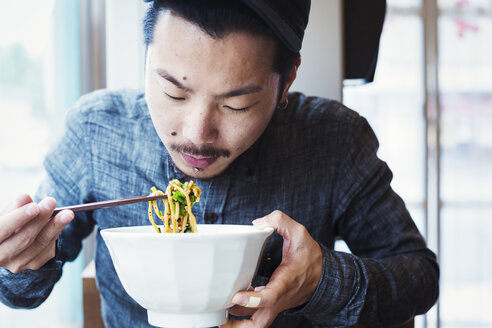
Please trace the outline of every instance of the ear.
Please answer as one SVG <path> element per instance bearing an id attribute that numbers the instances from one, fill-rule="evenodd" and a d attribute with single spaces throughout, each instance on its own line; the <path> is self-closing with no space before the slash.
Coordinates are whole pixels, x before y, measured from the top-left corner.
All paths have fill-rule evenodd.
<path id="1" fill-rule="evenodd" d="M 297 71 L 301 63 L 301 57 L 300 54 L 295 64 L 292 68 L 287 77 L 285 85 L 280 102 L 283 102 L 287 97 L 288 92 L 297 75 Z"/>

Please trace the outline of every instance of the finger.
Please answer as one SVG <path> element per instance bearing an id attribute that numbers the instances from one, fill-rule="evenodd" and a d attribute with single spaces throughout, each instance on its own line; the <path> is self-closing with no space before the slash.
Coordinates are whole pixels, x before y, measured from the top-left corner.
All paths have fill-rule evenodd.
<path id="1" fill-rule="evenodd" d="M 259 328 L 252 325 L 252 320 L 242 320 L 228 319 L 228 321 L 223 325 L 218 326 L 221 328 Z"/>
<path id="2" fill-rule="evenodd" d="M 29 248 L 38 249 L 44 249 L 50 247 L 59 236 L 62 230 L 73 220 L 74 216 L 74 212 L 68 210 L 64 210 L 59 213 L 45 225 L 38 235 L 33 243 Z"/>
<path id="3" fill-rule="evenodd" d="M 74 216 L 74 212 L 66 210 L 59 213 L 51 220 L 45 226 L 40 232 L 32 244 L 16 258 L 14 266 L 19 267 L 19 266 L 25 269 L 37 269 L 41 267 L 55 255 L 55 245 L 59 235 L 66 225 L 70 223 Z"/>
<path id="4" fill-rule="evenodd" d="M 31 261 L 26 264 L 28 265 L 25 265 L 25 269 L 33 270 L 37 270 L 39 269 L 55 256 L 56 252 L 56 239 L 51 242 L 51 244 L 47 247 Z"/>
<path id="5" fill-rule="evenodd" d="M 0 263 L 8 262 L 30 246 L 34 241 L 41 230 L 49 220 L 53 211 L 56 206 L 56 202 L 52 197 L 47 197 L 36 206 L 37 210 L 39 211 L 36 217 L 13 231 L 16 232 L 0 244 Z M 25 206 L 30 208 L 33 203 Z"/>
<path id="6" fill-rule="evenodd" d="M 250 308 L 257 309 L 257 308 L 269 306 L 275 303 L 276 293 L 270 287 L 270 282 L 267 286 L 263 286 L 255 287 L 253 291 L 249 291 L 237 292 L 232 299 L 232 302 L 240 307 Z"/>
<path id="7" fill-rule="evenodd" d="M 35 219 L 40 212 L 40 209 L 38 205 L 34 203 L 29 203 L 13 210 L 4 216 L 0 217 L 0 223 L 2 227 L 0 230 L 0 245 L 15 232 L 29 222 Z"/>
<path id="8" fill-rule="evenodd" d="M 279 311 L 290 307 L 287 305 L 298 305 L 307 301 L 310 297 L 309 293 L 304 296 L 303 285 L 298 283 L 305 278 L 303 276 L 299 276 L 299 267 L 287 264 L 286 262 L 282 262 L 271 276 L 270 280 L 266 286 L 256 287 L 254 291 L 244 291 L 236 293 L 231 301 L 237 305 L 249 308 L 256 308 L 275 307 L 283 306 L 283 308 L 279 308 Z M 292 304 L 295 299 L 296 301 Z"/>
<path id="9" fill-rule="evenodd" d="M 249 316 L 253 315 L 256 310 L 257 309 L 251 308 L 247 308 L 242 306 L 236 305 L 232 306 L 234 307 L 229 308 L 228 312 L 233 315 L 238 316 Z"/>
<path id="10" fill-rule="evenodd" d="M 232 326 L 232 321 L 233 320 L 229 319 L 228 320 L 225 324 L 219 325 L 219 328 L 231 328 Z"/>
<path id="11" fill-rule="evenodd" d="M 4 215 L 14 210 L 15 209 L 27 204 L 33 202 L 32 198 L 27 194 L 23 194 L 21 195 L 20 195 L 13 201 L 4 208 L 0 213 L 0 215 Z"/>
<path id="12" fill-rule="evenodd" d="M 270 308 L 262 308 L 255 312 L 252 318 L 248 320 L 241 320 L 229 319 L 226 324 L 219 327 L 223 328 L 264 328 L 269 327 L 274 320 L 278 313 L 278 312 Z"/>
<path id="13" fill-rule="evenodd" d="M 273 308 L 270 307 L 266 308 L 262 308 L 255 312 L 255 313 L 251 319 L 252 328 L 253 327 L 269 327 L 272 323 L 278 314 L 280 312 Z"/>
<path id="14" fill-rule="evenodd" d="M 278 294 L 273 288 L 269 287 L 270 283 L 268 285 L 263 287 L 257 291 L 252 292 L 248 291 L 239 292 L 234 295 L 232 302 L 237 305 L 243 307 L 257 309 L 263 307 L 267 307 L 276 304 L 276 300 L 278 299 Z"/>
<path id="15" fill-rule="evenodd" d="M 35 270 L 39 269 L 55 255 L 55 239 L 50 246 L 43 249 L 28 249 L 23 252 L 9 263 L 4 266 L 8 270 L 13 273 L 18 273 L 26 269 Z"/>
<path id="16" fill-rule="evenodd" d="M 228 312 L 233 315 L 238 316 L 250 316 L 257 310 L 248 308 L 242 306 L 234 305 L 233 307 L 229 308 Z M 250 285 L 247 289 L 247 291 L 254 291 L 259 287 L 255 288 L 254 288 Z"/>

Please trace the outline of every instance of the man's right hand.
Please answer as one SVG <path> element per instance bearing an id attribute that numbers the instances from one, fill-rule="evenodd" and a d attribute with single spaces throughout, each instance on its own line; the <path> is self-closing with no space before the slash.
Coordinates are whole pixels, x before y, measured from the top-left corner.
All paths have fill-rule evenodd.
<path id="1" fill-rule="evenodd" d="M 63 229 L 74 217 L 74 212 L 66 210 L 59 213 L 54 218 L 50 218 L 56 206 L 56 200 L 50 197 L 45 198 L 38 204 L 34 203 L 29 195 L 22 195 L 4 210 L 0 212 L 0 267 L 4 267 L 14 274 L 27 269 L 37 270 L 55 256 L 56 241 L 60 233 Z"/>

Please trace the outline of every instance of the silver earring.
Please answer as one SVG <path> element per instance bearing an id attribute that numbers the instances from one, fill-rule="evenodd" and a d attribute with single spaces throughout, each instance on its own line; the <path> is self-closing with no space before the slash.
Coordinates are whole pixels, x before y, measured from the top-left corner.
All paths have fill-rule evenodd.
<path id="1" fill-rule="evenodd" d="M 286 97 L 285 101 L 278 104 L 277 107 L 278 110 L 285 110 L 287 108 L 288 104 L 288 100 Z"/>

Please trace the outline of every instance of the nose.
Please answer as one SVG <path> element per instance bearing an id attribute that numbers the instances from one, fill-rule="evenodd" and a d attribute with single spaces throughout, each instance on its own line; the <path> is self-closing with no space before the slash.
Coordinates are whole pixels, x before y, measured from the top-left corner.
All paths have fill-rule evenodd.
<path id="1" fill-rule="evenodd" d="M 218 134 L 218 130 L 215 119 L 214 114 L 214 109 L 210 106 L 201 106 L 189 112 L 191 113 L 185 117 L 183 128 L 183 136 L 195 145 L 210 144 L 215 142 L 217 138 Z"/>

